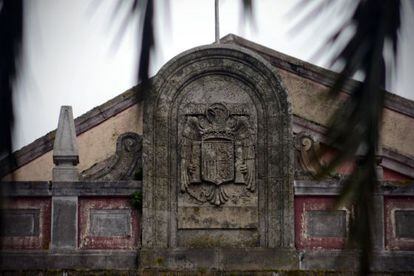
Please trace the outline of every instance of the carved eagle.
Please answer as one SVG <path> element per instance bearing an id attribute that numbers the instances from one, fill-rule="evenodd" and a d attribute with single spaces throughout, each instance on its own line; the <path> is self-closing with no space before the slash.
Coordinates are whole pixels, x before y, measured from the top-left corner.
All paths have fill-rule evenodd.
<path id="1" fill-rule="evenodd" d="M 214 103 L 204 108 L 204 112 L 190 112 L 185 115 L 185 121 L 182 133 L 182 137 L 180 146 L 181 150 L 181 171 L 180 188 L 183 193 L 187 192 L 191 196 L 199 201 L 204 202 L 208 201 L 214 205 L 218 206 L 226 202 L 230 196 L 226 190 L 225 185 L 230 184 L 245 185 L 247 190 L 251 192 L 255 192 L 254 169 L 254 146 L 248 114 L 231 113 L 224 103 Z M 200 193 L 194 192 L 193 185 L 202 185 L 206 188 Z"/>

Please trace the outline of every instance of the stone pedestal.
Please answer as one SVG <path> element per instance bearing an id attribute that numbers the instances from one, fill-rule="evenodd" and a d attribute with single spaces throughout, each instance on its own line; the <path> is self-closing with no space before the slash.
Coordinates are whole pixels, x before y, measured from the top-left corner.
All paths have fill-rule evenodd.
<path id="1" fill-rule="evenodd" d="M 53 160 L 56 166 L 53 169 L 52 180 L 55 182 L 71 182 L 79 180 L 79 173 L 76 166 L 79 162 L 78 147 L 76 141 L 76 133 L 72 110 L 71 106 L 62 106 L 60 113 L 57 131 L 54 143 L 53 154 Z M 52 210 L 51 249 L 56 251 L 69 250 L 74 250 L 77 248 L 78 226 L 78 196 L 52 196 Z"/>

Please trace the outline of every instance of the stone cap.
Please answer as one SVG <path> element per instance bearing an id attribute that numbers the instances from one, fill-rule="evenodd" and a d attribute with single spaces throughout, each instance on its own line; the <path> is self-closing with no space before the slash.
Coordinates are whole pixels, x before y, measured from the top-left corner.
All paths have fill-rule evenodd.
<path id="1" fill-rule="evenodd" d="M 53 147 L 53 160 L 56 165 L 63 163 L 71 163 L 76 166 L 79 162 L 79 157 L 78 148 L 76 140 L 76 133 L 72 110 L 72 106 L 62 106 L 60 112 L 59 120 Z"/>

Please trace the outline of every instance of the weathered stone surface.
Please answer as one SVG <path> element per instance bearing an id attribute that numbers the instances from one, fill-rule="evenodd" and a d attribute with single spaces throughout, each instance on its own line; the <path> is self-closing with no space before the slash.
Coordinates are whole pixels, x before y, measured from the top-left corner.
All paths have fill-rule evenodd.
<path id="1" fill-rule="evenodd" d="M 131 234 L 131 213 L 129 209 L 124 210 L 116 209 L 109 209 L 107 210 L 91 210 L 90 215 L 90 233 L 92 236 L 99 237 L 124 236 L 127 236 Z"/>
<path id="2" fill-rule="evenodd" d="M 78 197 L 52 197 L 52 237 L 51 242 L 53 250 L 59 250 L 74 249 L 77 247 L 78 225 Z"/>
<path id="3" fill-rule="evenodd" d="M 79 174 L 77 168 L 71 165 L 66 164 L 62 164 L 53 168 L 52 173 L 52 179 L 55 181 L 63 181 L 67 182 L 72 181 L 77 181 L 79 178 Z"/>
<path id="4" fill-rule="evenodd" d="M 295 270 L 299 269 L 299 265 L 297 252 L 295 250 L 287 249 L 278 249 L 256 248 L 245 248 L 241 249 L 227 248 L 220 251 L 220 259 L 221 267 L 226 270 L 275 270 L 275 269 L 282 270 Z"/>
<path id="5" fill-rule="evenodd" d="M 130 251 L 114 251 L 94 250 L 96 251 L 69 252 L 59 253 L 59 254 L 42 251 L 20 252 L 3 252 L 0 256 L 0 266 L 2 270 L 15 270 L 19 272 L 16 274 L 26 274 L 21 271 L 30 269 L 37 270 L 51 270 L 54 274 L 56 269 L 74 269 L 77 275 L 79 275 L 79 270 L 83 268 L 88 270 L 95 269 L 106 269 L 111 271 L 105 271 L 110 274 L 113 270 L 130 269 L 137 269 L 137 254 L 136 250 Z M 37 271 L 33 274 L 37 275 L 40 271 Z M 85 273 L 87 274 L 94 273 L 89 271 Z"/>
<path id="6" fill-rule="evenodd" d="M 301 252 L 299 257 L 300 261 L 299 265 L 301 269 L 306 270 L 324 270 L 347 271 L 356 271 L 358 268 L 358 257 L 357 252 L 353 251 L 329 250 L 330 251 L 314 250 L 310 250 Z"/>
<path id="7" fill-rule="evenodd" d="M 306 212 L 307 220 L 306 218 L 307 235 L 314 237 L 345 237 L 347 232 L 346 217 L 346 211 L 342 210 L 329 211 L 327 210 L 315 210 Z"/>
<path id="8" fill-rule="evenodd" d="M 44 197 L 21 197 L 19 198 L 3 198 L 0 213 L 2 220 L 2 226 L 0 238 L 0 246 L 2 250 L 44 250 L 49 248 L 50 238 L 51 208 L 51 202 L 50 198 Z"/>
<path id="9" fill-rule="evenodd" d="M 299 249 L 326 249 L 324 250 L 341 249 L 344 247 L 347 235 L 349 231 L 349 221 L 352 213 L 352 209 L 345 208 L 338 210 L 333 210 L 336 198 L 331 196 L 302 196 L 304 195 L 295 197 L 295 219 L 296 247 Z"/>
<path id="10" fill-rule="evenodd" d="M 40 209 L 7 209 L 2 211 L 2 231 L 0 232 L 2 236 L 10 236 L 8 237 L 17 236 L 38 236 L 39 232 L 39 221 Z"/>
<path id="11" fill-rule="evenodd" d="M 414 197 L 410 196 L 404 197 L 401 196 L 393 197 L 384 196 L 384 209 L 385 241 L 385 248 L 389 250 L 398 251 L 398 250 L 413 251 L 414 249 L 414 240 L 413 229 Z"/>
<path id="12" fill-rule="evenodd" d="M 414 210 L 396 210 L 394 214 L 395 218 L 396 236 L 398 238 L 403 238 L 414 239 Z"/>
<path id="13" fill-rule="evenodd" d="M 233 46 L 207 46 L 191 50 L 175 58 L 164 67 L 157 76 L 145 100 L 143 153 L 144 161 L 143 248 L 166 248 L 192 244 L 191 236 L 209 240 L 217 247 L 229 246 L 234 247 L 244 246 L 248 243 L 260 247 L 293 247 L 293 147 L 291 127 L 291 115 L 286 93 L 276 73 L 266 61 L 252 52 Z"/>
<path id="14" fill-rule="evenodd" d="M 145 249 L 141 250 L 140 255 L 140 269 L 144 270 L 149 268 L 178 270 L 181 271 L 252 271 L 281 270 L 295 270 L 299 269 L 298 255 L 294 250 L 284 249 L 256 248 L 205 248 L 201 250 L 198 248 L 177 248 L 173 249 L 160 249 L 156 251 Z"/>
<path id="15" fill-rule="evenodd" d="M 356 251 L 350 250 L 330 250 L 328 251 L 318 250 L 303 251 L 299 253 L 299 257 L 300 261 L 299 265 L 301 270 L 319 270 L 317 271 L 326 270 L 334 271 L 335 275 L 343 271 L 347 276 L 348 274 L 344 272 L 354 275 L 348 272 L 358 272 L 358 255 Z M 405 272 L 411 275 L 414 268 L 414 252 L 403 251 L 399 252 L 374 251 L 372 257 L 371 270 L 374 272 L 386 272 L 390 273 Z M 380 276 L 385 274 L 379 273 Z"/>
<path id="16" fill-rule="evenodd" d="M 256 229 L 258 226 L 258 215 L 257 208 L 253 207 L 244 207 L 226 206 L 219 208 L 207 206 L 203 208 L 197 207 L 181 207 L 178 216 L 178 229 L 235 229 L 250 228 Z"/>
<path id="17" fill-rule="evenodd" d="M 130 181 L 90 181 L 68 182 L 53 182 L 51 191 L 53 196 L 129 196 L 133 193 L 137 191 L 141 191 L 142 187 L 142 182 L 129 180 Z"/>
<path id="18" fill-rule="evenodd" d="M 130 250 L 135 249 L 139 246 L 140 230 L 140 216 L 137 210 L 130 205 L 130 196 L 126 197 L 84 197 L 79 199 L 79 245 L 80 249 L 103 249 L 110 250 L 114 249 L 123 250 Z"/>
<path id="19" fill-rule="evenodd" d="M 260 246 L 260 241 L 258 231 L 255 229 L 227 229 L 224 227 L 220 229 L 194 229 L 178 230 L 178 238 L 177 243 L 179 247 L 186 248 L 199 248 L 230 247 L 248 247 L 248 248 Z"/>

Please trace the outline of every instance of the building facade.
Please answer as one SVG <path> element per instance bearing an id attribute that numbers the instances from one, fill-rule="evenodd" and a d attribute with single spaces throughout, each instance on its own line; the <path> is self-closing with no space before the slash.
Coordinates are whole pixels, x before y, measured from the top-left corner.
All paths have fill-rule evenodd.
<path id="1" fill-rule="evenodd" d="M 345 246 L 354 212 L 352 206 L 332 209 L 344 179 L 358 165 L 352 161 L 344 163 L 326 179 L 316 181 L 315 174 L 336 149 L 327 147 L 325 134 L 329 118 L 342 101 L 331 102 L 326 95 L 336 77 L 334 73 L 263 47 L 233 35 L 227 35 L 217 44 L 195 48 L 181 54 L 169 61 L 146 86 L 139 85 L 73 121 L 70 107 L 62 107 L 57 131 L 50 133 L 15 153 L 17 162 L 11 168 L 3 162 L 0 168 L 4 199 L 3 205 L 2 268 L 7 270 L 28 269 L 73 269 L 208 272 L 218 271 L 239 272 L 293 271 L 353 271 L 357 269 L 357 251 Z M 414 103 L 387 92 L 382 131 L 381 162 L 378 169 L 381 179 L 374 197 L 377 217 L 373 225 L 374 255 L 373 270 L 381 272 L 405 272 L 414 270 L 414 187 Z M 315 160 L 320 147 L 326 148 L 327 155 Z M 348 91 L 341 91 L 341 99 L 349 97 Z M 357 81 L 349 81 L 349 87 L 356 85 Z"/>

